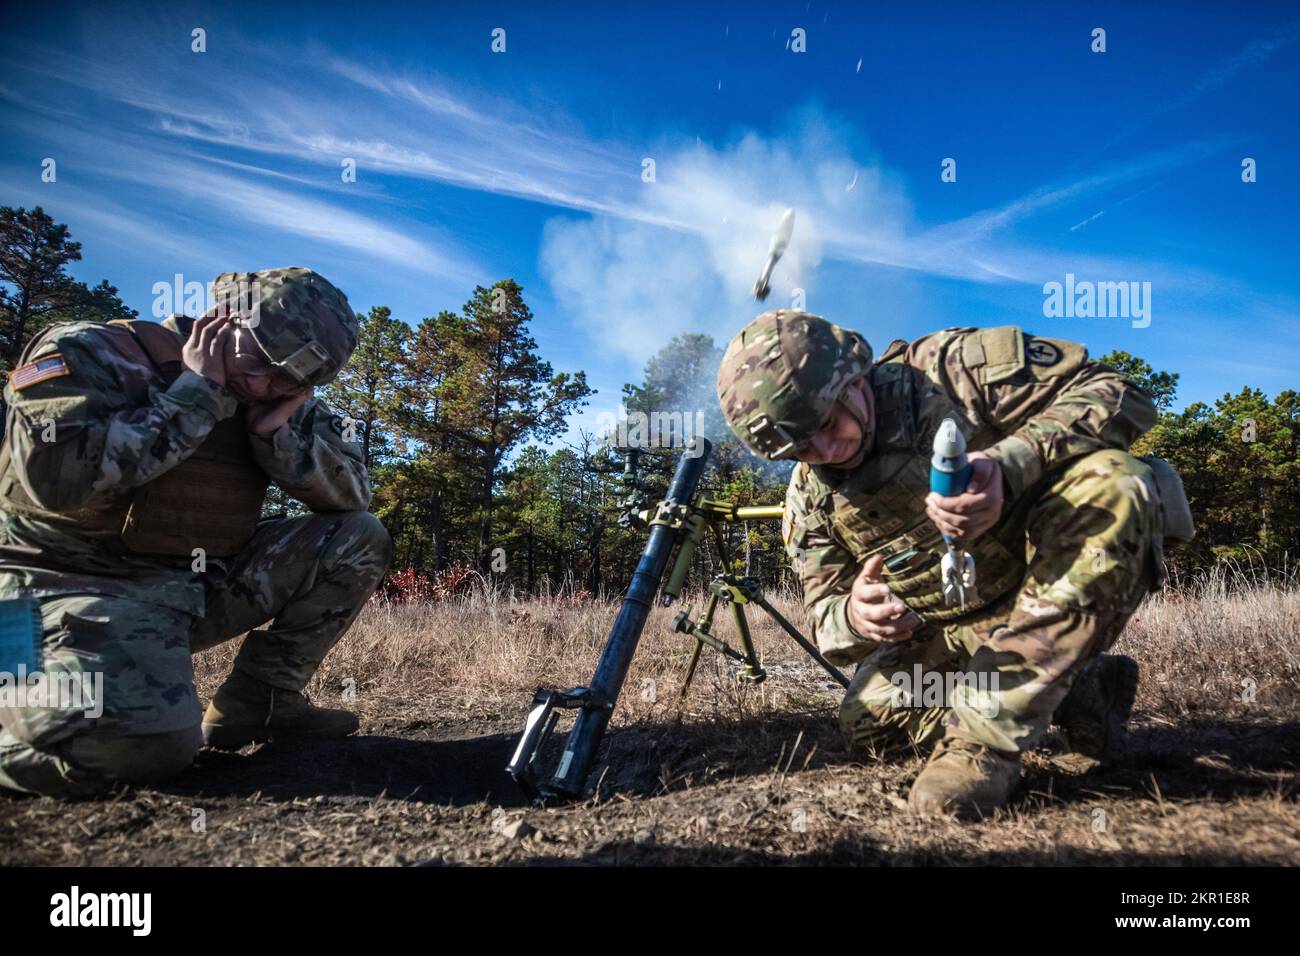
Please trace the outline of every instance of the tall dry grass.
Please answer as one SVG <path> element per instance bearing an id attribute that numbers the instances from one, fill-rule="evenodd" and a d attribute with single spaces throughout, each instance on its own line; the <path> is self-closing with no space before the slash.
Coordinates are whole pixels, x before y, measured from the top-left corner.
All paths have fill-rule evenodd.
<path id="1" fill-rule="evenodd" d="M 1217 567 L 1186 582 L 1148 597 L 1117 643 L 1116 650 L 1134 656 L 1144 667 L 1138 705 L 1177 716 L 1195 712 L 1237 712 L 1249 708 L 1295 711 L 1300 701 L 1300 581 L 1295 571 L 1275 572 L 1236 564 Z"/>
<path id="2" fill-rule="evenodd" d="M 618 600 L 559 595 L 524 599 L 484 582 L 460 598 L 425 604 L 372 600 L 327 659 L 310 689 L 317 697 L 337 699 L 343 688 L 352 687 L 359 703 L 416 704 L 433 719 L 514 717 L 523 711 L 537 686 L 570 687 L 588 683 L 618 608 Z M 1300 590 L 1294 577 L 1250 574 L 1240 569 L 1224 568 L 1148 598 L 1118 641 L 1116 651 L 1136 657 L 1144 667 L 1138 707 L 1167 714 L 1294 711 L 1300 699 Z M 684 709 L 692 715 L 722 717 L 834 705 L 841 692 L 760 609 L 748 613 L 756 645 L 770 676 L 762 686 L 736 685 L 733 668 L 716 652 L 706 649 Z M 671 629 L 678 607 L 652 609 L 618 708 L 623 719 L 642 719 L 679 713 L 678 694 L 693 640 Z M 200 690 L 209 695 L 230 667 L 236 641 L 195 658 Z M 769 599 L 797 627 L 804 618 L 795 594 L 775 593 Z M 713 631 L 732 644 L 738 643 L 728 610 L 719 608 Z M 687 598 L 697 614 L 701 595 Z"/>

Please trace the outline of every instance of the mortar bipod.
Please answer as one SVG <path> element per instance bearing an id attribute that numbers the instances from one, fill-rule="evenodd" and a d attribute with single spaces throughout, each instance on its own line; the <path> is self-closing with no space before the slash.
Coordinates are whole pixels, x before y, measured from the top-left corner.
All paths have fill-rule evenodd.
<path id="1" fill-rule="evenodd" d="M 719 575 L 710 583 L 710 595 L 697 622 L 690 619 L 691 608 L 687 606 L 675 616 L 673 624 L 674 630 L 694 636 L 695 642 L 680 693 L 681 699 L 686 696 L 704 646 L 709 646 L 742 665 L 737 676 L 741 682 L 757 684 L 765 680 L 767 676 L 755 651 L 744 608 L 756 595 L 761 597 L 761 585 L 756 578 L 741 578 L 731 575 Z M 711 633 L 713 617 L 720 600 L 730 605 L 743 650 L 739 651 Z"/>
<path id="2" fill-rule="evenodd" d="M 674 617 L 673 630 L 694 636 L 695 642 L 680 693 L 681 698 L 686 697 L 704 646 L 713 648 L 741 665 L 737 677 L 740 682 L 758 684 L 765 680 L 767 675 L 755 650 L 744 607 L 753 602 L 771 617 L 840 685 L 847 688 L 850 681 L 820 654 L 819 650 L 795 628 L 765 599 L 760 582 L 756 578 L 719 575 L 710 583 L 710 595 L 698 620 L 690 620 L 691 607 L 687 606 Z M 720 601 L 729 603 L 743 650 L 737 650 L 711 632 L 713 617 Z"/>

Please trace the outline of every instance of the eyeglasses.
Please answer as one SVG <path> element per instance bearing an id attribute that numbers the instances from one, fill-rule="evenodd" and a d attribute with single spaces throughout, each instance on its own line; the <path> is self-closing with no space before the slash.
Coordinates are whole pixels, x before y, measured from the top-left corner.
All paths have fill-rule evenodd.
<path id="1" fill-rule="evenodd" d="M 241 376 L 257 379 L 267 379 L 269 388 L 278 395 L 289 396 L 297 394 L 308 387 L 288 373 L 271 365 L 266 358 L 255 346 L 250 350 L 246 331 L 237 327 L 235 335 L 235 353 L 231 369 Z"/>

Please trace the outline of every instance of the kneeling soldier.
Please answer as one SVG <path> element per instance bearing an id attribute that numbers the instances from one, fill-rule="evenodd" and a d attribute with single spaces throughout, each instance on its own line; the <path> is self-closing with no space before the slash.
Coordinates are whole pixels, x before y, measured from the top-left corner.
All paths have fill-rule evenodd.
<path id="1" fill-rule="evenodd" d="M 1019 754 L 1039 743 L 1055 716 L 1073 750 L 1100 759 L 1114 750 L 1132 708 L 1138 667 L 1130 658 L 1104 655 L 1146 594 L 1163 582 L 1162 495 L 1181 496 L 1181 483 L 1166 463 L 1130 456 L 1129 445 L 1156 422 L 1150 395 L 1073 343 L 1032 336 L 1015 327 L 946 329 L 909 343 L 894 341 L 876 363 L 863 337 L 805 312 L 779 311 L 762 314 L 732 339 L 718 374 L 718 394 L 729 425 L 742 441 L 764 458 L 798 460 L 790 481 L 781 533 L 803 584 L 805 605 L 821 650 L 834 664 L 859 664 L 841 709 L 841 727 L 851 745 L 877 754 L 901 747 L 935 748 L 909 796 L 914 811 L 979 816 L 1008 803 L 1019 781 Z M 972 478 L 964 494 L 944 498 L 928 491 L 932 443 L 944 418 L 955 419 L 971 451 Z M 978 580 L 961 605 L 944 602 L 941 534 L 962 543 L 974 560 Z"/>
<path id="2" fill-rule="evenodd" d="M 312 706 L 302 691 L 375 588 L 391 558 L 391 540 L 368 508 L 371 496 L 365 462 L 345 420 L 313 395 L 314 387 L 332 381 L 357 345 L 357 320 L 342 292 L 311 270 L 292 268 L 219 276 L 213 290 L 218 305 L 199 318 L 52 325 L 30 342 L 4 390 L 8 408 L 0 464 L 0 598 L 29 595 L 40 601 L 47 677 L 75 678 L 84 688 L 102 674 L 102 695 L 93 709 L 52 702 L 0 711 L 0 787 L 47 795 L 99 793 L 118 782 L 157 782 L 188 766 L 202 743 L 231 748 L 280 736 L 342 737 L 358 729 L 354 714 Z M 194 684 L 190 655 L 246 633 L 231 673 L 204 714 Z M 259 521 L 265 491 L 272 480 L 314 513 Z"/>

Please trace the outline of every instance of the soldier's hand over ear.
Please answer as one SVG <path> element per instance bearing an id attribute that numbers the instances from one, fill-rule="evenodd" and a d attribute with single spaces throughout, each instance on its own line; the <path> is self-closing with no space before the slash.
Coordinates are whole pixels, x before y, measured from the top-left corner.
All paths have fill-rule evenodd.
<path id="1" fill-rule="evenodd" d="M 219 385 L 226 385 L 225 351 L 227 339 L 233 329 L 229 315 L 213 310 L 195 320 L 189 337 L 182 349 L 182 360 L 184 367 Z"/>
<path id="2" fill-rule="evenodd" d="M 866 561 L 853 584 L 846 611 L 850 626 L 862 637 L 885 642 L 900 642 L 910 639 L 912 633 L 921 623 L 920 618 L 897 598 L 883 581 L 882 573 L 884 558 L 876 554 Z"/>
<path id="3" fill-rule="evenodd" d="M 1003 477 L 1000 464 L 979 452 L 973 452 L 967 455 L 972 467 L 972 476 L 965 493 L 945 498 L 932 491 L 926 498 L 926 513 L 942 534 L 969 544 L 996 524 L 1000 516 L 1004 500 Z"/>
<path id="4" fill-rule="evenodd" d="M 314 388 L 308 388 L 296 395 L 286 398 L 253 404 L 248 410 L 246 422 L 248 430 L 255 434 L 263 436 L 270 435 L 286 423 L 293 413 L 314 395 Z"/>

